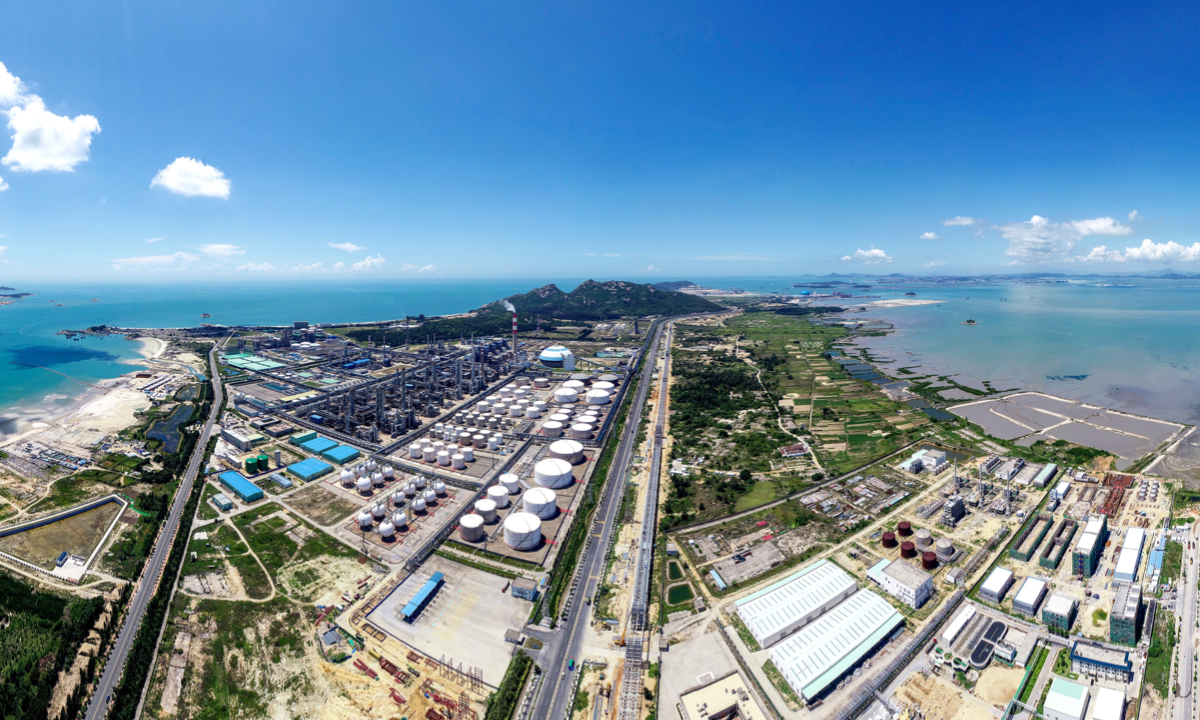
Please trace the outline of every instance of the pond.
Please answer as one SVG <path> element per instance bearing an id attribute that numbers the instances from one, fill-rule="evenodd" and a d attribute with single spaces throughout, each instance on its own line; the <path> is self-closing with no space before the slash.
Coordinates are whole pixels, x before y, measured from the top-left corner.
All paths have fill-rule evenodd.
<path id="1" fill-rule="evenodd" d="M 682 570 L 677 562 L 671 561 L 668 565 L 668 579 L 671 581 L 675 581 L 682 580 L 684 577 Z"/>
<path id="2" fill-rule="evenodd" d="M 946 422 L 955 420 L 958 418 L 952 414 L 940 409 L 926 407 L 921 410 L 934 420 Z"/>
<path id="3" fill-rule="evenodd" d="M 695 596 L 689 584 L 684 583 L 670 587 L 667 592 L 667 605 L 676 605 L 693 600 Z"/>
<path id="4" fill-rule="evenodd" d="M 175 408 L 168 417 L 156 419 L 151 425 L 146 434 L 147 439 L 158 440 L 163 443 L 163 453 L 172 454 L 178 452 L 181 441 L 181 434 L 178 428 L 191 418 L 193 410 L 193 406 L 189 404 L 181 404 Z"/>

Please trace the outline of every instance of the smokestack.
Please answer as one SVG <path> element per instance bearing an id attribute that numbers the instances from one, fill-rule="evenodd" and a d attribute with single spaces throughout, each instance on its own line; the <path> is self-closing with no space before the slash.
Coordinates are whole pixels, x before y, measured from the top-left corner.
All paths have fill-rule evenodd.
<path id="1" fill-rule="evenodd" d="M 503 301 L 505 308 L 512 313 L 512 356 L 514 365 L 516 364 L 517 358 L 517 345 L 518 327 L 517 312 L 514 306 L 509 301 Z"/>

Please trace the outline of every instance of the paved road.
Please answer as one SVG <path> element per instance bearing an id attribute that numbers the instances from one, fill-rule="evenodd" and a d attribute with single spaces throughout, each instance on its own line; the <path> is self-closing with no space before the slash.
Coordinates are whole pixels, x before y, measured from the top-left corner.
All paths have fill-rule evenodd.
<path id="1" fill-rule="evenodd" d="M 642 372 L 637 392 L 632 401 L 617 451 L 612 464 L 590 542 L 584 548 L 580 562 L 580 584 L 555 633 L 537 634 L 547 641 L 539 663 L 547 676 L 530 716 L 557 720 L 568 717 L 567 704 L 571 700 L 576 673 L 566 671 L 567 659 L 572 658 L 580 662 L 584 635 L 589 626 L 590 606 L 581 603 L 581 598 L 593 596 L 597 589 L 604 569 L 617 511 L 621 504 L 628 467 L 634 451 L 636 438 L 655 367 L 655 361 L 666 322 L 658 324 L 654 338 L 642 358 Z"/>
<path id="2" fill-rule="evenodd" d="M 115 643 L 85 714 L 86 720 L 100 720 L 108 715 L 110 698 L 119 682 L 130 651 L 148 604 L 155 592 L 186 504 L 206 450 L 212 428 L 219 414 L 223 399 L 223 389 L 219 380 L 213 383 L 215 395 L 211 413 L 202 430 L 186 472 L 174 499 L 170 512 L 159 538 L 148 559 L 142 580 L 135 589 L 130 602 L 129 610 L 117 636 Z M 209 357 L 210 369 L 213 378 L 220 378 L 216 365 L 215 346 Z"/>
<path id="3" fill-rule="evenodd" d="M 1197 613 L 1197 576 L 1200 566 L 1197 557 L 1200 550 L 1188 550 L 1188 544 L 1197 541 L 1197 523 L 1192 523 L 1191 529 L 1184 537 L 1184 547 L 1177 612 L 1181 613 L 1181 632 L 1179 640 L 1179 667 L 1176 675 L 1179 686 L 1179 695 L 1175 700 L 1175 720 L 1188 720 L 1192 719 L 1193 703 L 1193 671 L 1195 647 L 1194 642 Z"/>

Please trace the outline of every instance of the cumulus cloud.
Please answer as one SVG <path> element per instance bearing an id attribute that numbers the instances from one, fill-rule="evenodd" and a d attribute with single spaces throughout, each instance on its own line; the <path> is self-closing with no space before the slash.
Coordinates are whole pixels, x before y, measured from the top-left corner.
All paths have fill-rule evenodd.
<path id="1" fill-rule="evenodd" d="M 19 104 L 23 104 L 28 98 L 24 83 L 7 69 L 3 62 L 0 62 L 0 107 L 9 107 Z"/>
<path id="2" fill-rule="evenodd" d="M 0 192 L 2 192 L 8 189 L 9 189 L 9 185 L 5 182 L 4 181 L 2 177 L 0 177 Z"/>
<path id="3" fill-rule="evenodd" d="M 1132 210 L 1128 215 L 1129 222 L 1139 221 L 1141 217 L 1137 210 Z"/>
<path id="4" fill-rule="evenodd" d="M 981 220 L 967 216 L 956 216 L 942 221 L 943 226 L 969 226 L 981 223 Z"/>
<path id="5" fill-rule="evenodd" d="M 924 240 L 933 240 L 940 239 L 942 237 L 933 232 L 925 232 L 919 236 L 919 239 Z"/>
<path id="6" fill-rule="evenodd" d="M 13 146 L 0 162 L 17 172 L 36 172 L 45 171 L 72 172 L 77 165 L 88 160 L 91 140 L 101 129 L 97 119 L 90 115 L 80 115 L 73 118 L 57 115 L 47 110 L 41 98 L 35 95 L 28 98 L 24 104 L 11 107 L 7 112 L 8 120 L 7 127 L 12 132 Z"/>
<path id="7" fill-rule="evenodd" d="M 176 267 L 180 267 L 184 264 L 194 262 L 200 259 L 197 255 L 181 251 L 172 254 L 140 256 L 116 259 L 112 260 L 114 270 L 120 270 L 128 268 L 144 269 Z"/>
<path id="8" fill-rule="evenodd" d="M 351 253 L 358 252 L 366 248 L 357 245 L 351 242 L 347 242 L 343 243 L 328 243 L 329 247 Z"/>
<path id="9" fill-rule="evenodd" d="M 4 245 L 0 245 L 0 262 L 7 264 L 9 261 L 4 256 L 8 248 L 8 247 Z M 5 236 L 0 235 L 1 238 Z"/>
<path id="10" fill-rule="evenodd" d="M 238 246 L 230 244 L 216 243 L 205 244 L 200 246 L 200 251 L 208 256 L 223 260 L 229 259 L 234 256 L 245 254 L 245 250 Z"/>
<path id="11" fill-rule="evenodd" d="M 157 237 L 149 238 L 145 241 L 149 244 L 153 244 L 161 241 L 166 239 L 164 235 L 163 237 Z"/>
<path id="12" fill-rule="evenodd" d="M 866 265 L 881 265 L 891 263 L 893 258 L 889 256 L 881 249 L 873 247 L 867 250 L 859 249 L 852 255 L 846 255 L 840 259 L 844 262 L 860 262 Z"/>
<path id="13" fill-rule="evenodd" d="M 924 267 L 935 267 L 945 265 L 945 261 L 929 261 L 931 262 L 925 263 Z"/>
<path id="14" fill-rule="evenodd" d="M 1056 223 L 1035 214 L 1029 221 L 1010 223 L 997 227 L 1008 245 L 1005 254 L 1019 261 L 1037 263 L 1063 259 L 1069 256 L 1077 243 L 1084 237 L 1094 235 L 1126 235 L 1132 232 L 1131 228 L 1109 217 Z"/>
<path id="15" fill-rule="evenodd" d="M 179 157 L 157 173 L 152 180 L 150 187 L 162 187 L 173 193 L 190 197 L 197 196 L 228 199 L 231 189 L 231 182 L 219 169 L 189 157 Z"/>
<path id="16" fill-rule="evenodd" d="M 1200 259 L 1200 241 L 1189 246 L 1169 241 L 1165 243 L 1156 243 L 1149 239 L 1144 239 L 1140 245 L 1119 250 L 1109 250 L 1103 245 L 1095 247 L 1086 255 L 1077 257 L 1080 261 L 1091 262 L 1194 262 Z"/>
<path id="17" fill-rule="evenodd" d="M 267 262 L 261 263 L 248 263 L 237 267 L 236 271 L 263 272 L 270 272 L 277 269 L 275 266 Z"/>
<path id="18" fill-rule="evenodd" d="M 351 270 L 358 271 L 364 271 L 373 269 L 383 265 L 387 261 L 380 255 L 373 257 L 368 255 L 363 261 L 355 263 L 351 266 Z"/>

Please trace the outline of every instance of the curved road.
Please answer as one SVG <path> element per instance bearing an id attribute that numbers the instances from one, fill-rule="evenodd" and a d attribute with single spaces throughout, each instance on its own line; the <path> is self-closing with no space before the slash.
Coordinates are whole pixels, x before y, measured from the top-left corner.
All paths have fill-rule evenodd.
<path id="1" fill-rule="evenodd" d="M 185 474 L 175 496 L 169 515 L 146 564 L 142 578 L 134 590 L 126 616 L 85 713 L 86 720 L 100 720 L 107 715 L 110 705 L 109 701 L 120 680 L 133 643 L 149 602 L 156 591 L 182 517 L 184 507 L 189 498 L 209 441 L 212 428 L 219 415 L 223 400 L 223 390 L 216 363 L 216 350 L 223 340 L 216 343 L 208 356 L 213 380 L 214 398 L 211 412 L 201 432 Z"/>

